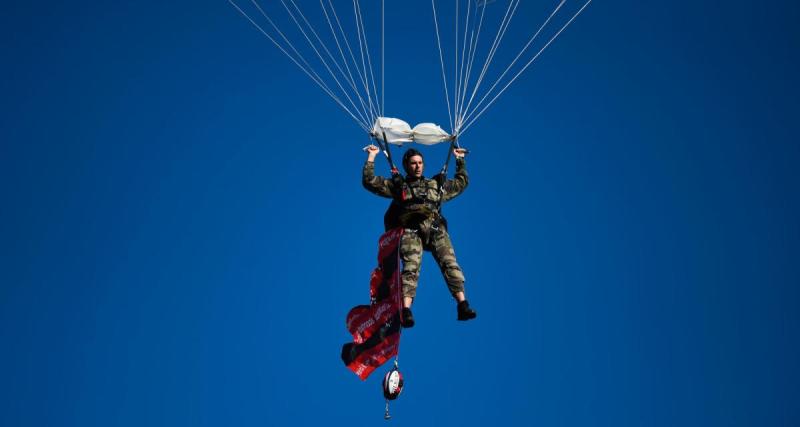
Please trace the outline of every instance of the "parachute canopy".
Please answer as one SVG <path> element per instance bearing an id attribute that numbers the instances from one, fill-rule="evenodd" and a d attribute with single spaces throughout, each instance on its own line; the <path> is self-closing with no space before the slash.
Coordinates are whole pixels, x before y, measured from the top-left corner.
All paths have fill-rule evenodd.
<path id="1" fill-rule="evenodd" d="M 417 125 L 412 129 L 408 123 L 400 119 L 383 117 L 378 117 L 374 124 L 371 132 L 374 137 L 383 141 L 396 145 L 402 145 L 406 143 L 414 142 L 425 145 L 432 145 L 451 140 L 452 136 L 446 132 L 439 126 L 433 123 L 421 123 Z"/>

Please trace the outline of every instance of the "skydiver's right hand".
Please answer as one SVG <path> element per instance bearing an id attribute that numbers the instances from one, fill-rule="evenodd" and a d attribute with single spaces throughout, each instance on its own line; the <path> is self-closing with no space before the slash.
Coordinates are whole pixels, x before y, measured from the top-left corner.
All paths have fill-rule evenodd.
<path id="1" fill-rule="evenodd" d="M 376 146 L 372 144 L 371 144 L 367 146 L 363 149 L 368 152 L 368 157 L 367 161 L 372 162 L 373 162 L 375 158 L 380 151 L 380 149 Z"/>

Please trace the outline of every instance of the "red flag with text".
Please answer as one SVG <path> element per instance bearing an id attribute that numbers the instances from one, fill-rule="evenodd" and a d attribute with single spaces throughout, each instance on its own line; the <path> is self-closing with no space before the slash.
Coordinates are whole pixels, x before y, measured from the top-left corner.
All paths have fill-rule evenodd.
<path id="1" fill-rule="evenodd" d="M 370 305 L 359 305 L 350 310 L 346 318 L 346 325 L 353 338 L 353 342 L 345 344 L 342 349 L 342 359 L 347 367 L 364 380 L 378 367 L 397 354 L 399 345 L 400 333 L 401 288 L 399 243 L 403 232 L 403 228 L 397 228 L 384 233 L 379 240 L 378 267 L 373 271 L 370 282 Z"/>

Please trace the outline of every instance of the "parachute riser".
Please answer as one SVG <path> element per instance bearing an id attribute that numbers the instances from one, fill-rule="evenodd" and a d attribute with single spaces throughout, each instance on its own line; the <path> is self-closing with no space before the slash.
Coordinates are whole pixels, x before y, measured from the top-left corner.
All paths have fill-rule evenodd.
<path id="1" fill-rule="evenodd" d="M 457 141 L 457 137 L 458 136 L 454 135 L 451 140 L 450 146 L 449 148 L 447 157 L 445 162 L 441 169 L 440 174 L 446 176 L 450 160 L 452 156 L 453 152 L 453 151 L 458 145 Z"/>
<path id="2" fill-rule="evenodd" d="M 440 197 L 437 203 L 437 211 L 440 212 L 444 197 L 444 184 L 447 178 L 447 172 L 450 160 L 452 156 L 454 149 L 459 146 L 457 140 L 457 135 L 453 135 L 448 152 L 446 160 L 439 174 L 442 178 L 436 180 L 438 188 L 440 195 Z"/>
<path id="3" fill-rule="evenodd" d="M 398 170 L 393 162 L 392 157 L 387 138 L 385 131 L 382 131 L 383 140 L 374 134 L 371 134 L 371 137 L 375 140 L 385 156 L 389 165 L 392 174 L 399 174 Z"/>

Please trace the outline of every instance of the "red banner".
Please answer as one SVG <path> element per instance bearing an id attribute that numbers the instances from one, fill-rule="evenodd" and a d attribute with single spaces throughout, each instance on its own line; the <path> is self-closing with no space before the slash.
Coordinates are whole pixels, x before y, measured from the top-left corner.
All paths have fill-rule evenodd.
<path id="1" fill-rule="evenodd" d="M 378 262 L 379 266 L 373 271 L 370 282 L 370 305 L 359 305 L 350 310 L 346 319 L 346 327 L 353 337 L 353 342 L 344 345 L 342 349 L 342 359 L 347 367 L 364 380 L 378 367 L 397 354 L 400 335 L 400 322 L 401 292 L 399 243 L 403 232 L 402 227 L 386 232 L 379 240 Z"/>

